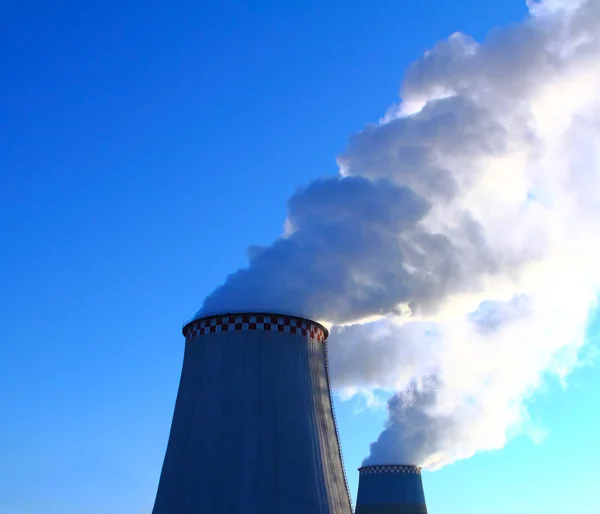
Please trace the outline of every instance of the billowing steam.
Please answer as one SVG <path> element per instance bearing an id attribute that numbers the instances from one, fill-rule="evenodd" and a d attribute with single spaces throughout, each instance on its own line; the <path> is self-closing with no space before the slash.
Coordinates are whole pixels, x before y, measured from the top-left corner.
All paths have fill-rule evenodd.
<path id="1" fill-rule="evenodd" d="M 511 434 L 525 431 L 536 437 L 539 432 L 529 419 L 524 403 L 548 375 L 563 378 L 575 367 L 584 339 L 587 317 L 600 289 L 600 19 L 600 0 L 550 0 L 529 4 L 530 16 L 521 24 L 492 32 L 483 45 L 459 33 L 440 43 L 409 68 L 401 90 L 402 101 L 381 120 L 353 136 L 339 160 L 340 176 L 314 182 L 289 199 L 285 234 L 269 247 L 250 249 L 250 266 L 235 273 L 205 300 L 202 312 L 266 309 L 298 312 L 333 324 L 329 349 L 334 385 L 347 395 L 363 391 L 385 390 L 397 393 L 388 401 L 389 419 L 365 463 L 412 463 L 433 469 L 479 451 L 502 448 Z"/>

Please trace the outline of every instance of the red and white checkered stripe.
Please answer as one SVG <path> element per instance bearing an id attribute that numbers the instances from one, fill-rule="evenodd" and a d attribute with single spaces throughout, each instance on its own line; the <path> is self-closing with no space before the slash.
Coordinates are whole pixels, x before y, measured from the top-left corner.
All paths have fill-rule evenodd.
<path id="1" fill-rule="evenodd" d="M 184 334 L 187 341 L 199 336 L 228 331 L 248 331 L 252 330 L 269 331 L 306 335 L 320 342 L 324 342 L 327 337 L 326 331 L 318 325 L 303 319 L 284 315 L 254 314 L 235 314 L 229 315 L 210 317 L 193 321 L 184 327 Z"/>
<path id="2" fill-rule="evenodd" d="M 359 468 L 359 475 L 368 474 L 398 473 L 416 474 L 421 475 L 421 468 L 416 466 L 408 465 L 375 465 L 373 466 L 367 466 Z"/>

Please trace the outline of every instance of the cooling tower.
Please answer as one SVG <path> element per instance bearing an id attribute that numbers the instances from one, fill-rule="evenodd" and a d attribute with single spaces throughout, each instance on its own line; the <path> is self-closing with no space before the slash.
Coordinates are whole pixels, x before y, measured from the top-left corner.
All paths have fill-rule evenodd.
<path id="1" fill-rule="evenodd" d="M 421 477 L 421 469 L 415 466 L 403 465 L 376 465 L 359 468 L 359 484 L 355 514 L 427 514 L 427 511 Z"/>
<path id="2" fill-rule="evenodd" d="M 213 316 L 195 320 L 184 326 L 185 350 L 182 371 L 168 443 L 152 514 L 352 514 L 330 394 L 326 342 L 328 332 L 321 324 L 296 316 L 247 313 Z"/>

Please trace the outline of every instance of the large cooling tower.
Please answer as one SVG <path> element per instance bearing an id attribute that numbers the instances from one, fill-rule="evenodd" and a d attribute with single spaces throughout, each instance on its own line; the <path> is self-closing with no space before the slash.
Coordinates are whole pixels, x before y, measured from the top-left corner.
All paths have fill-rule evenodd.
<path id="1" fill-rule="evenodd" d="M 346 483 L 330 394 L 326 346 L 327 330 L 319 324 L 297 316 L 249 313 L 213 316 L 194 320 L 183 327 L 185 351 L 182 371 L 169 439 L 152 514 L 351 514 L 351 506 Z"/>
<path id="2" fill-rule="evenodd" d="M 415 466 L 403 465 L 376 465 L 359 468 L 359 484 L 355 514 L 427 514 L 427 511 L 421 477 L 421 469 Z"/>

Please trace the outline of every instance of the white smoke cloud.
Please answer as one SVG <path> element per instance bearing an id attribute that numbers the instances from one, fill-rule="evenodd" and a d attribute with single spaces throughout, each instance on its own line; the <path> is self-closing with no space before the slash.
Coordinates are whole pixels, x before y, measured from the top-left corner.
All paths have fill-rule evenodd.
<path id="1" fill-rule="evenodd" d="M 523 23 L 493 31 L 482 45 L 460 33 L 438 44 L 408 69 L 401 90 L 402 102 L 380 121 L 352 137 L 339 160 L 340 176 L 312 183 L 289 200 L 285 235 L 268 247 L 251 249 L 249 267 L 237 272 L 205 300 L 201 313 L 256 309 L 298 312 L 332 323 L 330 356 L 334 385 L 347 396 L 359 390 L 397 391 L 388 403 L 389 420 L 365 463 L 411 463 L 434 469 L 479 451 L 502 448 L 514 432 L 537 434 L 524 404 L 550 374 L 563 380 L 576 365 L 584 340 L 587 316 L 600 290 L 600 200 L 600 0 L 529 2 L 530 15 Z"/>

